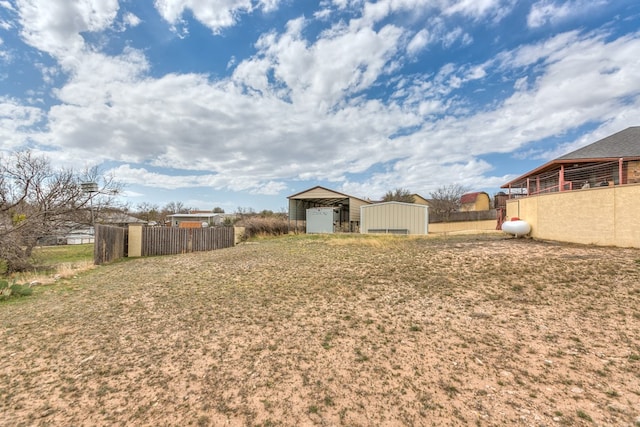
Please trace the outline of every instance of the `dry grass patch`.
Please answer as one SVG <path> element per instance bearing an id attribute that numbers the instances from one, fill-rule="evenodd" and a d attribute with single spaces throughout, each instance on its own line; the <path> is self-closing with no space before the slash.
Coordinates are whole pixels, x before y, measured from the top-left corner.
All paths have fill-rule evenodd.
<path id="1" fill-rule="evenodd" d="M 394 236 L 290 236 L 256 242 L 214 252 L 142 259 L 97 268 L 61 287 L 56 284 L 31 299 L 0 306 L 0 402 L 4 425 L 296 425 L 396 426 L 400 425 L 639 425 L 640 400 L 640 250 L 553 244 L 494 235 L 438 238 L 405 238 Z"/>

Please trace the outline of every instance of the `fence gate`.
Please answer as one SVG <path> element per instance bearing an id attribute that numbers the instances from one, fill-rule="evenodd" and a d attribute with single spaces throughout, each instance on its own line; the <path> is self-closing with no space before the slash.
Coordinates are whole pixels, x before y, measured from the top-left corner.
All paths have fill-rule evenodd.
<path id="1" fill-rule="evenodd" d="M 128 229 L 121 227 L 102 225 L 95 225 L 94 230 L 95 230 L 94 255 L 94 264 L 98 265 L 106 263 L 125 257 L 127 253 L 126 249 L 127 245 Z"/>

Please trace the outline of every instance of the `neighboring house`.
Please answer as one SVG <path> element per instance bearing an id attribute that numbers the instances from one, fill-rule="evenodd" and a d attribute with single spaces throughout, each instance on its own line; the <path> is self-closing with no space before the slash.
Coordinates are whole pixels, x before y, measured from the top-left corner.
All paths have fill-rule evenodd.
<path id="1" fill-rule="evenodd" d="M 584 189 L 605 186 L 613 186 L 636 183 L 640 183 L 640 126 L 628 128 L 551 161 L 503 185 L 501 188 L 508 189 L 508 193 L 511 198 L 529 195 Z"/>
<path id="2" fill-rule="evenodd" d="M 76 232 L 65 235 L 66 244 L 70 245 L 85 244 L 89 244 L 94 243 L 94 238 L 93 229 L 91 229 L 90 232 L 84 233 L 78 233 Z"/>
<path id="3" fill-rule="evenodd" d="M 421 205 L 429 206 L 430 208 L 431 204 L 431 201 L 427 199 L 426 199 L 418 194 L 414 194 L 412 195 L 414 199 L 413 203 Z"/>
<path id="4" fill-rule="evenodd" d="M 123 212 L 114 211 L 112 212 L 101 212 L 97 215 L 96 219 L 96 223 L 104 225 L 108 225 L 122 227 L 126 227 L 129 225 L 133 225 L 137 224 L 142 225 L 147 224 L 147 221 L 142 220 Z"/>
<path id="5" fill-rule="evenodd" d="M 225 218 L 224 214 L 209 212 L 200 212 L 196 213 L 181 213 L 169 215 L 167 217 L 169 221 L 169 225 L 173 227 L 190 228 L 197 228 L 211 226 L 218 226 L 223 225 L 224 219 Z"/>
<path id="6" fill-rule="evenodd" d="M 336 211 L 335 229 L 354 232 L 358 230 L 360 219 L 360 206 L 371 204 L 371 202 L 319 186 L 317 186 L 307 190 L 297 193 L 288 197 L 289 201 L 289 222 L 306 221 L 307 210 L 311 208 L 332 208 Z"/>
<path id="7" fill-rule="evenodd" d="M 485 211 L 491 209 L 490 200 L 490 196 L 485 192 L 474 192 L 470 193 L 467 193 L 461 196 L 461 202 L 460 211 L 464 212 L 475 211 Z"/>

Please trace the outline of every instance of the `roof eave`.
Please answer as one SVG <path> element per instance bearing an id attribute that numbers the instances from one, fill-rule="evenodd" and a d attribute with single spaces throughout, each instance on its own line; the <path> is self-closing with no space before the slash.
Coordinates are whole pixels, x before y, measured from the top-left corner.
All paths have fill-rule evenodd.
<path id="1" fill-rule="evenodd" d="M 528 177 L 538 174 L 547 170 L 553 169 L 553 166 L 559 166 L 569 164 L 589 163 L 598 162 L 606 162 L 617 161 L 621 159 L 620 157 L 602 157 L 598 158 L 569 159 L 558 159 L 548 162 L 537 168 L 530 171 L 529 172 L 518 177 L 501 186 L 500 188 L 508 188 L 514 183 L 522 181 Z M 623 157 L 624 161 L 629 161 L 640 160 L 640 157 Z"/>

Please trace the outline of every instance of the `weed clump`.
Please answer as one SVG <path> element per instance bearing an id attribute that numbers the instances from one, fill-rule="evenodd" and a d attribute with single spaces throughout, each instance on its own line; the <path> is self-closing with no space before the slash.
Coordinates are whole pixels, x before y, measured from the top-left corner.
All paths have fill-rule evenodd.
<path id="1" fill-rule="evenodd" d="M 9 300 L 7 299 L 13 298 L 27 296 L 31 295 L 33 291 L 28 285 L 23 285 L 15 283 L 16 282 L 11 283 L 6 280 L 0 280 L 0 301 Z"/>
<path id="2" fill-rule="evenodd" d="M 290 232 L 297 233 L 302 231 L 294 225 L 290 224 L 287 218 L 283 216 L 274 216 L 268 217 L 252 216 L 241 219 L 234 224 L 245 228 L 245 237 L 250 238 L 260 236 L 277 236 L 290 234 Z"/>

